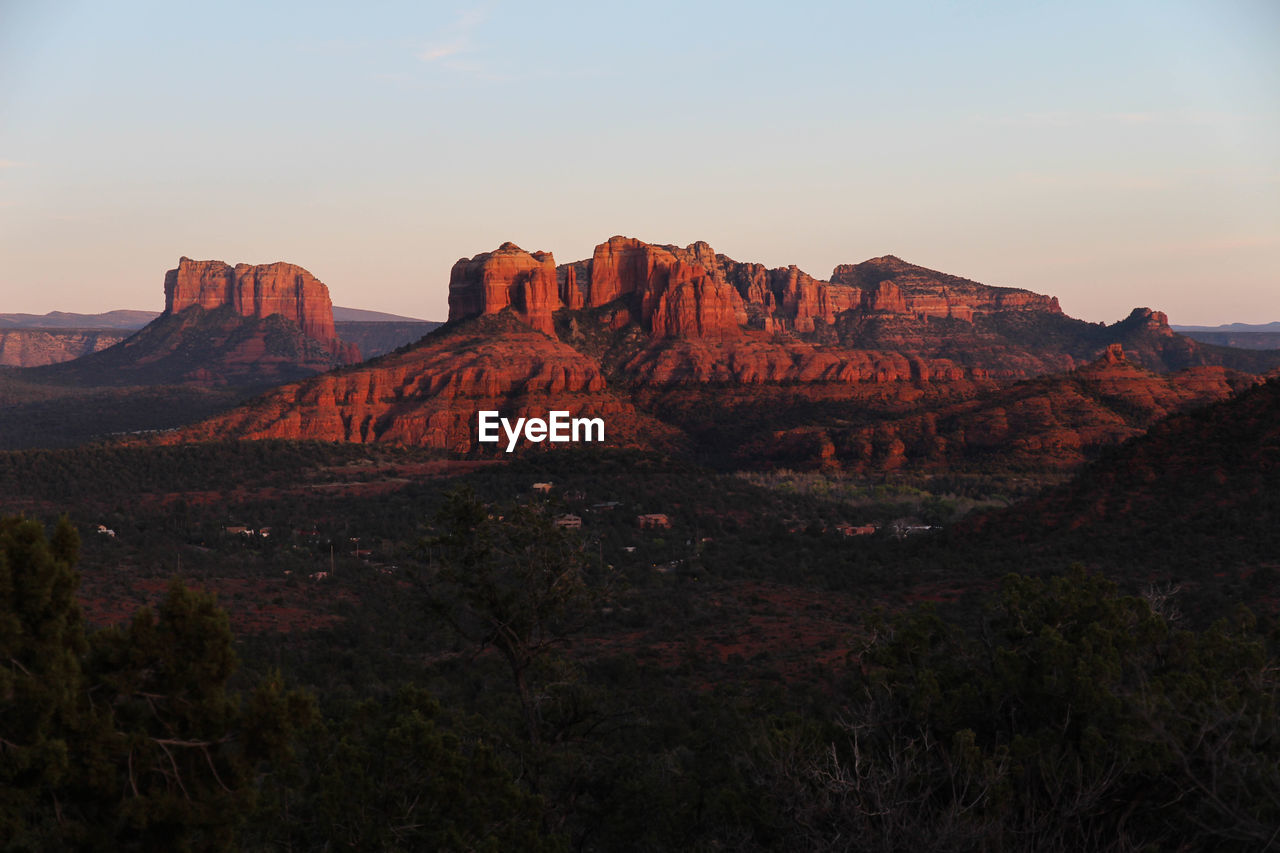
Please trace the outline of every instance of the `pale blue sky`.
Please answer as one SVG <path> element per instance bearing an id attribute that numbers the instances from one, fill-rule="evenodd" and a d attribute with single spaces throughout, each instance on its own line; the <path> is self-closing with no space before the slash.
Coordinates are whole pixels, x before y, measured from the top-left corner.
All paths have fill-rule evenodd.
<path id="1" fill-rule="evenodd" d="M 327 283 L 337 304 L 443 319 L 450 264 L 508 240 L 573 261 L 615 233 L 682 245 L 701 238 L 734 258 L 802 268 L 824 278 L 834 265 L 886 254 L 978 280 L 1058 295 L 1068 314 L 1111 322 L 1141 304 L 1186 323 L 1280 321 L 1280 3 L 1270 0 L 1031 3 L 462 3 L 67 3 L 0 0 L 0 311 L 160 309 L 163 274 L 181 255 L 256 263 L 285 260 L 305 266 Z"/>

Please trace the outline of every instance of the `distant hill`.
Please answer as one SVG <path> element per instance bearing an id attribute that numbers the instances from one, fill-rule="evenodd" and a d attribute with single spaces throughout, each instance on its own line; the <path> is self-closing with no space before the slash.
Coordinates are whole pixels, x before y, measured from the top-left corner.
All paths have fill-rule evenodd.
<path id="1" fill-rule="evenodd" d="M 339 339 L 357 346 L 362 357 L 366 360 L 382 355 L 403 346 L 414 343 L 443 323 L 424 321 L 335 321 L 335 329 Z M 378 315 L 388 317 L 394 315 Z"/>
<path id="2" fill-rule="evenodd" d="M 139 329 L 159 316 L 160 312 L 140 310 L 119 309 L 97 314 L 88 314 L 54 311 L 41 315 L 22 313 L 0 313 L 0 328 L 81 329 Z M 335 306 L 332 310 L 334 322 L 431 323 L 424 319 L 356 308 Z"/>
<path id="3" fill-rule="evenodd" d="M 1019 559 L 1031 564 L 1046 556 L 1062 561 L 1080 560 L 1116 573 L 1150 578 L 1155 571 L 1175 581 L 1189 580 L 1198 586 L 1188 600 L 1220 595 L 1226 583 L 1251 585 L 1256 605 L 1273 608 L 1280 580 L 1280 380 L 1272 379 L 1240 394 L 1209 405 L 1178 413 L 1155 424 L 1145 433 L 1107 451 L 1066 484 L 1009 509 L 969 519 L 956 531 L 960 541 L 1006 547 Z"/>
<path id="4" fill-rule="evenodd" d="M 133 332 L 129 329 L 99 328 L 95 329 L 57 328 L 50 329 L 0 326 L 0 366 L 19 367 L 32 367 L 68 361 L 104 349 L 120 342 Z"/>
<path id="5" fill-rule="evenodd" d="M 1280 332 L 1223 332 L 1185 331 L 1180 333 L 1198 342 L 1215 346 L 1261 351 L 1280 350 Z"/>
<path id="6" fill-rule="evenodd" d="M 1267 333 L 1280 334 L 1280 322 L 1270 322 L 1272 323 L 1260 324 L 1232 323 L 1216 326 L 1172 325 L 1173 330 L 1181 332 L 1258 333 Z"/>
<path id="7" fill-rule="evenodd" d="M 1102 450 L 1139 434 L 1169 414 L 1224 399 L 1257 384 L 1256 376 L 1217 366 L 1194 367 L 1162 375 L 1128 362 L 1120 344 L 1113 344 L 1100 360 L 1072 371 L 1028 379 L 981 394 L 971 400 L 934 406 L 923 404 L 902 415 L 885 417 L 874 423 L 850 428 L 836 418 L 745 444 L 737 456 L 744 467 L 774 466 L 805 467 L 834 462 L 843 470 L 866 474 L 914 470 L 936 472 L 974 468 L 985 470 L 1075 469 Z"/>
<path id="8" fill-rule="evenodd" d="M 404 322 L 417 323 L 431 322 L 422 319 L 363 309 L 334 306 L 333 313 L 335 322 L 393 322 L 400 323 Z"/>
<path id="9" fill-rule="evenodd" d="M 80 330 L 91 329 L 139 329 L 159 316 L 159 312 L 121 309 L 98 314 L 85 314 L 55 311 L 42 315 L 19 313 L 10 313 L 0 314 L 0 329 L 7 328 L 72 329 Z"/>

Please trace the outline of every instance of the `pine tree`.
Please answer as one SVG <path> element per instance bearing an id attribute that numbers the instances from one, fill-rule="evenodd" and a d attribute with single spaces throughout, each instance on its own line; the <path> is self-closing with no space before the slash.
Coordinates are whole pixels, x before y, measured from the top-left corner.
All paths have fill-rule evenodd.
<path id="1" fill-rule="evenodd" d="M 87 648 L 80 612 L 74 596 L 78 578 L 73 566 L 78 556 L 79 542 L 76 532 L 65 518 L 58 524 L 52 542 L 47 541 L 42 525 L 22 518 L 0 518 L 0 841 L 7 847 L 43 847 L 57 837 L 63 805 L 57 791 L 68 782 L 75 735 L 81 725 L 81 657 Z"/>

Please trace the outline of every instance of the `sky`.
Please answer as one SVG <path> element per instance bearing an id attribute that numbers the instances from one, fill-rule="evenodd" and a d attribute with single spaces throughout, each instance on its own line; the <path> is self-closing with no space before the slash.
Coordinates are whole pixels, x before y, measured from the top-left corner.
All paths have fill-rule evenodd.
<path id="1" fill-rule="evenodd" d="M 163 275 L 182 256 L 247 263 L 296 262 L 328 284 L 334 304 L 444 320 L 451 264 L 509 241 L 572 262 L 615 233 L 680 246 L 702 239 L 733 259 L 800 268 L 823 279 L 833 267 L 887 254 L 981 282 L 1057 295 L 1068 315 L 1112 323 L 1139 305 L 1166 311 L 1175 324 L 1280 321 L 1280 3 L 1270 0 L 1126 0 L 1058 2 L 688 3 L 180 2 L 0 0 L 0 313 L 163 308 Z"/>

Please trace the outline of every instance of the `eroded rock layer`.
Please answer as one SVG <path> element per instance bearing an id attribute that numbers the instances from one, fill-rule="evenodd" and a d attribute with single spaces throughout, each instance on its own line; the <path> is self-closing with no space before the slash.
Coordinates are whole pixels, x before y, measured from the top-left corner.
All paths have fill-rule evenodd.
<path id="1" fill-rule="evenodd" d="M 289 438 L 357 442 L 382 442 L 432 447 L 463 452 L 485 448 L 476 442 L 478 411 L 495 410 L 512 421 L 519 417 L 546 417 L 550 410 L 569 411 L 569 415 L 605 419 L 607 443 L 614 446 L 674 446 L 679 440 L 678 431 L 637 411 L 626 399 L 609 392 L 598 363 L 526 326 L 509 312 L 476 319 L 426 337 L 416 348 L 387 355 L 375 363 L 328 374 L 277 389 L 253 404 L 176 433 L 169 441 L 207 440 L 227 436 L 246 438 Z"/>
<path id="2" fill-rule="evenodd" d="M 33 368 L 23 377 L 33 381 L 87 386 L 185 384 L 208 386 L 261 387 L 294 380 L 360 360 L 358 348 L 337 338 L 328 288 L 304 269 L 288 263 L 231 266 L 220 261 L 195 261 L 183 256 L 177 268 L 165 273 L 165 311 L 137 332 L 105 348 L 62 363 Z"/>
<path id="3" fill-rule="evenodd" d="M 302 267 L 282 262 L 260 265 L 237 264 L 233 267 L 221 261 L 197 261 L 183 256 L 176 269 L 168 271 L 165 278 L 165 315 L 174 315 L 195 305 L 211 311 L 227 305 L 237 314 L 244 317 L 263 318 L 277 314 L 296 324 L 306 336 L 321 343 L 344 363 L 359 362 L 359 351 L 338 339 L 335 333 L 331 299 L 327 287 Z"/>
<path id="4" fill-rule="evenodd" d="M 0 330 L 0 366 L 31 367 L 65 362 L 112 346 L 127 337 L 129 333 L 115 330 L 75 329 L 26 329 Z"/>
<path id="5" fill-rule="evenodd" d="M 547 334 L 554 334 L 552 313 L 560 307 L 559 288 L 554 260 L 550 253 L 525 251 L 508 241 L 494 251 L 458 260 L 452 268 L 449 285 L 449 320 L 458 320 L 500 312 L 510 306 L 526 324 Z"/>
<path id="6" fill-rule="evenodd" d="M 995 389 L 958 403 L 923 407 L 919 412 L 881 418 L 876 424 L 853 428 L 805 428 L 774 433 L 744 445 L 739 454 L 744 463 L 780 462 L 826 466 L 866 474 L 905 468 L 936 471 L 979 464 L 1007 467 L 1069 470 L 1076 467 L 1104 448 L 1143 433 L 1151 424 L 1174 413 L 1227 398 L 1257 383 L 1256 377 L 1220 367 L 1195 367 L 1163 376 L 1127 361 L 1121 346 L 1113 344 L 1097 361 L 1071 372 L 1042 377 Z M 808 458 L 797 457 L 797 448 L 807 448 Z"/>
<path id="7" fill-rule="evenodd" d="M 279 389 L 268 398 L 182 435 L 189 437 L 242 436 L 397 442 L 477 453 L 476 412 L 494 408 L 517 416 L 556 408 L 617 419 L 611 441 L 654 447 L 681 443 L 741 465 L 756 459 L 876 472 L 915 465 L 945 469 L 997 451 L 1017 463 L 1066 468 L 1182 407 L 1222 398 L 1253 381 L 1249 376 L 1277 366 L 1262 355 L 1203 347 L 1172 332 L 1161 313 L 1142 308 L 1110 327 L 1073 319 L 1062 312 L 1055 298 L 1012 288 L 993 287 L 919 267 L 889 256 L 837 268 L 830 282 L 816 279 L 794 266 L 773 268 L 732 260 L 701 241 L 682 248 L 616 236 L 596 246 L 590 258 L 557 267 L 550 253 L 524 251 L 512 243 L 455 263 L 449 281 L 450 324 L 414 345 L 371 364 Z"/>

